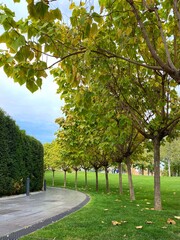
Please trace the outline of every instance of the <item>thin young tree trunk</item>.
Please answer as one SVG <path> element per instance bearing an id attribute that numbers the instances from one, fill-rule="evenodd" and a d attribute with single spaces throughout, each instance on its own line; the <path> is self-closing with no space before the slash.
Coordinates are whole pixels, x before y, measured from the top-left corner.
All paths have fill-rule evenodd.
<path id="1" fill-rule="evenodd" d="M 54 188 L 54 180 L 55 170 L 52 170 L 53 174 L 52 179 L 52 185 Z"/>
<path id="2" fill-rule="evenodd" d="M 120 162 L 118 163 L 119 177 L 119 194 L 123 194 L 123 190 L 122 181 L 122 163 Z"/>
<path id="3" fill-rule="evenodd" d="M 96 190 L 98 193 L 98 169 L 95 169 L 96 179 Z"/>
<path id="4" fill-rule="evenodd" d="M 106 187 L 106 191 L 108 194 L 109 190 L 109 182 L 108 173 L 108 169 L 106 165 L 105 167 L 105 175 Z"/>
<path id="5" fill-rule="evenodd" d="M 171 177 L 171 163 L 169 157 L 168 160 L 168 176 Z"/>
<path id="6" fill-rule="evenodd" d="M 161 200 L 160 183 L 160 141 L 158 137 L 156 137 L 153 139 L 154 153 L 154 209 L 157 210 L 161 210 L 162 208 Z"/>
<path id="7" fill-rule="evenodd" d="M 88 187 L 87 182 L 87 169 L 85 169 L 85 189 L 87 190 Z"/>
<path id="8" fill-rule="evenodd" d="M 64 188 L 66 188 L 66 170 L 64 170 Z"/>
<path id="9" fill-rule="evenodd" d="M 129 186 L 130 196 L 130 200 L 135 200 L 135 196 L 133 184 L 132 177 L 131 168 L 131 164 L 130 159 L 128 156 L 126 159 L 127 170 L 128 172 L 128 178 Z"/>
<path id="10" fill-rule="evenodd" d="M 77 190 L 77 174 L 78 170 L 75 170 L 75 190 Z"/>

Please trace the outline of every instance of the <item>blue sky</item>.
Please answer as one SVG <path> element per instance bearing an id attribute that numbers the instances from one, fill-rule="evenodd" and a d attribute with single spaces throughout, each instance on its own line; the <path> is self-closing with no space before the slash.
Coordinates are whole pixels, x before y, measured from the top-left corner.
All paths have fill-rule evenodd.
<path id="1" fill-rule="evenodd" d="M 16 121 L 17 125 L 22 129 L 26 131 L 27 134 L 32 136 L 39 140 L 43 143 L 50 142 L 55 138 L 54 134 L 57 130 L 58 126 L 55 122 L 55 118 L 62 116 L 61 106 L 63 106 L 63 102 L 60 98 L 56 93 L 57 86 L 53 81 L 52 77 L 50 76 L 45 79 L 43 83 L 42 89 L 32 94 L 25 86 L 21 86 L 17 83 L 16 83 L 11 79 L 7 77 L 2 68 L 0 68 L 0 108 L 1 108 Z M 25 0 L 21 0 L 21 3 L 14 3 L 13 0 L 0 0 L 0 3 L 6 4 L 10 8 L 15 11 L 17 18 L 25 17 L 27 13 Z M 51 7 L 60 7 L 66 19 L 69 1 L 58 1 L 57 3 L 53 2 Z M 2 32 L 2 28 L 0 25 L 0 33 Z"/>

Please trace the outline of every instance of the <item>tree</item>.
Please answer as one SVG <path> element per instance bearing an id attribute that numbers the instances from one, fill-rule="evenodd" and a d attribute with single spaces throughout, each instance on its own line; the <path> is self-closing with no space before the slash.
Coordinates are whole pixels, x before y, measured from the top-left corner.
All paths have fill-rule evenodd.
<path id="1" fill-rule="evenodd" d="M 45 143 L 44 146 L 44 159 L 45 169 L 51 169 L 53 174 L 52 179 L 52 186 L 54 186 L 54 176 L 55 172 L 59 167 L 60 169 L 60 149 L 58 144 L 56 140 L 52 141 L 52 143 Z"/>
<path id="2" fill-rule="evenodd" d="M 57 78 L 57 82 L 60 86 L 68 84 L 72 88 L 76 88 L 82 84 L 89 85 L 91 80 L 103 81 L 113 94 L 115 93 L 121 107 L 135 124 L 137 130 L 146 138 L 152 140 L 154 148 L 155 209 L 161 209 L 160 182 L 160 144 L 163 138 L 172 133 L 180 118 L 178 109 L 179 105 L 179 99 L 176 93 L 175 87 L 180 81 L 180 75 L 178 54 L 179 42 L 179 2 L 166 0 L 160 1 L 143 1 L 143 3 L 131 0 L 115 1 L 100 1 L 100 13 L 95 12 L 92 6 L 88 12 L 83 2 L 78 6 L 74 3 L 69 4 L 72 10 L 71 27 L 61 23 L 61 14 L 58 9 L 52 10 L 42 1 L 35 3 L 32 0 L 28 1 L 29 20 L 20 20 L 17 24 L 13 18 L 13 13 L 5 7 L 1 6 L 1 23 L 6 31 L 0 36 L 0 42 L 6 43 L 9 50 L 1 53 L 1 63 L 6 74 L 22 84 L 26 82 L 27 87 L 34 92 L 42 83 L 42 78 L 47 76 L 45 70 L 59 63 L 58 67 L 52 70 L 53 75 Z M 49 66 L 42 58 L 44 55 L 55 58 L 55 62 Z M 136 103 L 136 93 L 138 98 Z"/>
<path id="3" fill-rule="evenodd" d="M 180 176 L 180 152 L 179 147 L 180 139 L 178 138 L 175 139 L 169 142 L 167 140 L 161 148 L 161 160 L 165 165 L 165 169 L 168 173 L 168 176 Z"/>

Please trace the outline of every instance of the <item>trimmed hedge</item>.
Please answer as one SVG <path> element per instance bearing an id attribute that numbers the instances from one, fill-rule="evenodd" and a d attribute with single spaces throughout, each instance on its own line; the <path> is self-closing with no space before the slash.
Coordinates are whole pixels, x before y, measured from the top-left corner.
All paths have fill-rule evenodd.
<path id="1" fill-rule="evenodd" d="M 34 138 L 30 136 L 26 135 L 25 131 L 20 130 L 13 119 L 9 116 L 0 108 L 0 197 L 4 195 L 10 195 L 24 193 L 26 192 L 26 180 L 28 176 L 30 179 L 30 191 L 37 191 L 42 189 L 43 185 L 44 164 L 43 163 L 43 145 L 39 141 Z"/>

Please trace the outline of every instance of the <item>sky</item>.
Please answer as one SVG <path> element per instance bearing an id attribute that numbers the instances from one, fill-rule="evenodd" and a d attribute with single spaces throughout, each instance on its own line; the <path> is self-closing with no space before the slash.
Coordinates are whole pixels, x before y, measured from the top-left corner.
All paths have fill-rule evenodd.
<path id="1" fill-rule="evenodd" d="M 63 116 L 62 114 L 61 107 L 63 106 L 63 102 L 60 98 L 56 93 L 57 86 L 50 75 L 45 79 L 44 78 L 42 89 L 37 91 L 33 94 L 27 89 L 26 89 L 25 85 L 21 86 L 17 83 L 14 83 L 13 79 L 7 77 L 2 68 L 0 68 L 0 106 L 16 123 L 20 128 L 20 129 L 25 130 L 27 134 L 34 137 L 43 143 L 50 142 L 55 138 L 55 133 L 58 129 L 58 125 L 55 123 L 55 119 Z M 17 19 L 27 16 L 26 2 L 25 0 L 21 0 L 21 3 L 14 3 L 13 0 L 0 0 L 0 3 L 6 4 L 11 10 L 15 11 Z M 69 1 L 58 1 L 58 3 L 53 2 L 51 7 L 60 7 L 65 18 L 67 18 L 67 14 L 66 14 Z M 0 25 L 0 35 L 3 30 Z"/>

